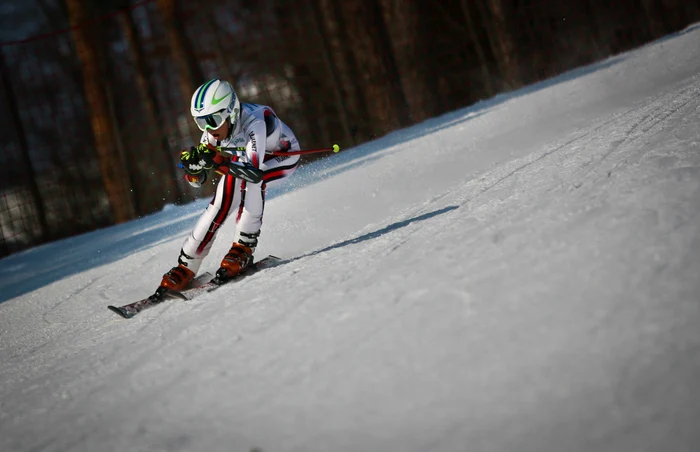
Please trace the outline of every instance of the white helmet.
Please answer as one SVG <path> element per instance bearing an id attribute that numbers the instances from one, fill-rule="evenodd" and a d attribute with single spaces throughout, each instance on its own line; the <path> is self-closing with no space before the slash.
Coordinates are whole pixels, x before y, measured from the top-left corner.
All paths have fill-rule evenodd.
<path id="1" fill-rule="evenodd" d="M 219 128 L 227 118 L 230 118 L 232 128 L 235 129 L 240 117 L 240 102 L 233 88 L 230 83 L 217 79 L 213 79 L 200 86 L 194 93 L 191 100 L 191 113 L 197 125 L 202 131 Z"/>

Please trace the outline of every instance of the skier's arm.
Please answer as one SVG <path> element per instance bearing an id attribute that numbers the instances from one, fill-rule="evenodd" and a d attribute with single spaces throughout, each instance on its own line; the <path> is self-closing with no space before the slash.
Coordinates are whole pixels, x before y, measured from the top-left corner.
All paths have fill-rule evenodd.
<path id="1" fill-rule="evenodd" d="M 259 168 L 260 163 L 264 161 L 267 132 L 264 120 L 257 120 L 250 124 L 247 129 L 248 135 L 248 142 L 246 146 L 246 155 L 249 161 L 255 168 Z"/>
<path id="2" fill-rule="evenodd" d="M 254 184 L 261 183 L 264 173 L 259 167 L 264 160 L 266 140 L 266 130 L 265 123 L 260 120 L 255 120 L 246 126 L 245 130 L 247 135 L 248 141 L 245 148 L 245 155 L 243 159 L 236 161 L 232 161 L 229 167 L 229 172 L 238 178 Z"/>

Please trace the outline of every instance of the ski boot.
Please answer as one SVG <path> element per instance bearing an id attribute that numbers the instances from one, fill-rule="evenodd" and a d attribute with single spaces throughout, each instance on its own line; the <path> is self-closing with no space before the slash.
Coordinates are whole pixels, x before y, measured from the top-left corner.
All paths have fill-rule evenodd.
<path id="1" fill-rule="evenodd" d="M 216 273 L 216 278 L 220 281 L 226 281 L 238 275 L 253 263 L 253 250 L 249 247 L 239 242 L 235 242 L 222 261 L 219 269 Z"/>
<path id="2" fill-rule="evenodd" d="M 173 291 L 181 291 L 187 289 L 195 278 L 195 273 L 184 265 L 181 264 L 171 269 L 168 273 L 166 273 L 163 277 L 160 287 Z"/>

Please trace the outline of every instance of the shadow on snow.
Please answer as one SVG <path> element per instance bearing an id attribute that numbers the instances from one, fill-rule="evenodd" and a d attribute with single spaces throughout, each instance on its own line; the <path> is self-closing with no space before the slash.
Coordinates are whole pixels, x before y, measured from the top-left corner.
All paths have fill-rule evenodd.
<path id="1" fill-rule="evenodd" d="M 293 262 L 298 260 L 355 244 L 375 239 L 381 236 L 405 227 L 413 223 L 427 220 L 454 210 L 459 208 L 459 206 L 449 206 L 447 207 L 412 218 L 394 223 L 374 232 L 371 232 L 355 238 L 346 240 L 312 252 L 286 260 L 285 262 Z"/>

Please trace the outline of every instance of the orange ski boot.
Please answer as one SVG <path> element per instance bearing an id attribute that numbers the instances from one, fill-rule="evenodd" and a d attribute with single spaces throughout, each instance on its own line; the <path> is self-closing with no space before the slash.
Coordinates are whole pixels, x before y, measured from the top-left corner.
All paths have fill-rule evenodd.
<path id="1" fill-rule="evenodd" d="M 249 247 L 237 242 L 232 244 L 233 245 L 222 261 L 219 269 L 216 274 L 219 279 L 226 280 L 235 277 L 252 264 L 253 260 L 253 250 Z"/>
<path id="2" fill-rule="evenodd" d="M 195 278 L 195 273 L 191 270 L 183 265 L 178 265 L 170 270 L 169 272 L 164 275 L 160 286 L 173 291 L 181 291 L 187 289 Z"/>

